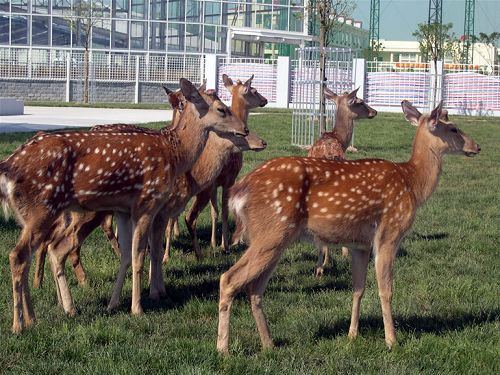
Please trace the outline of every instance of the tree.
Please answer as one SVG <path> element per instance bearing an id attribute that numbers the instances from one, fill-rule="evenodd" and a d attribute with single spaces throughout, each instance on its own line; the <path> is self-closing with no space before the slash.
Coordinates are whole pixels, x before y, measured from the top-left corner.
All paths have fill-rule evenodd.
<path id="1" fill-rule="evenodd" d="M 311 16 L 311 22 L 315 22 L 319 23 L 319 40 L 320 54 L 319 58 L 320 70 L 320 79 L 321 83 L 320 90 L 320 133 L 326 132 L 326 110 L 324 90 L 326 86 L 326 56 L 325 49 L 329 44 L 335 33 L 339 31 L 345 22 L 345 19 L 351 15 L 355 7 L 355 2 L 352 0 L 310 0 L 307 11 Z M 339 17 L 344 17 L 344 22 L 339 21 Z"/>
<path id="2" fill-rule="evenodd" d="M 437 23 L 426 24 L 425 22 L 417 25 L 417 29 L 413 34 L 417 39 L 419 43 L 419 48 L 423 58 L 427 61 L 431 60 L 434 65 L 434 70 L 437 71 L 437 61 L 443 60 L 447 54 L 452 54 L 457 45 L 455 37 L 451 30 L 453 26 L 452 23 L 443 24 Z M 434 73 L 434 83 L 432 92 L 431 103 L 432 108 L 436 106 L 438 76 Z"/>
<path id="3" fill-rule="evenodd" d="M 84 82 L 83 97 L 83 102 L 88 105 L 89 99 L 90 54 L 93 27 L 94 28 L 103 17 L 104 13 L 104 5 L 102 0 L 75 0 L 73 7 L 73 17 L 70 19 L 72 32 L 76 34 L 77 42 L 83 46 L 84 50 L 84 55 L 83 78 Z"/>
<path id="4" fill-rule="evenodd" d="M 472 36 L 471 39 L 472 43 L 481 43 L 493 50 L 493 53 L 490 55 L 489 51 L 479 52 L 481 55 L 491 67 L 495 64 L 497 56 L 497 52 L 496 51 L 498 42 L 500 41 L 500 32 L 493 32 L 490 34 L 480 32 L 478 36 Z"/>

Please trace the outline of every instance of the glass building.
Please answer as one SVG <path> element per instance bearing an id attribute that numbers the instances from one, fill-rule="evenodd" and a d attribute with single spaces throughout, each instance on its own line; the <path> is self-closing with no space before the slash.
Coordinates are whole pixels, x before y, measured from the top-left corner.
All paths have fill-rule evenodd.
<path id="1" fill-rule="evenodd" d="M 87 46 L 94 51 L 127 52 L 131 54 L 156 53 L 161 54 L 167 53 L 196 54 L 212 53 L 227 55 L 229 47 L 232 55 L 261 57 L 264 53 L 264 44 L 256 41 L 232 38 L 228 44 L 228 32 L 230 28 L 244 28 L 261 29 L 298 34 L 304 34 L 305 13 L 304 0 L 217 0 L 213 1 L 197 0 L 0 0 L 0 47 L 30 48 L 34 49 L 81 50 Z"/>

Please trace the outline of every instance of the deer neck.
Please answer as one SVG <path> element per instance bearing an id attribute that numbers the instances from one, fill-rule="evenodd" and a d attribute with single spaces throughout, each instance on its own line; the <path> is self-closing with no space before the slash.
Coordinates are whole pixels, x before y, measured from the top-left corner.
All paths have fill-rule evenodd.
<path id="1" fill-rule="evenodd" d="M 164 129 L 163 133 L 166 137 L 166 145 L 171 153 L 174 165 L 176 166 L 176 174 L 186 173 L 192 167 L 201 154 L 206 144 L 209 133 L 209 129 L 203 126 L 198 118 L 186 112 L 179 120 L 179 124 L 173 128 Z"/>
<path id="2" fill-rule="evenodd" d="M 438 147 L 433 147 L 432 142 L 429 142 L 428 136 L 424 130 L 419 127 L 414 142 L 412 156 L 409 162 L 405 163 L 411 187 L 419 205 L 423 204 L 430 196 L 437 186 L 442 170 L 442 152 Z"/>
<path id="3" fill-rule="evenodd" d="M 352 137 L 353 131 L 353 118 L 349 115 L 347 110 L 341 105 L 337 105 L 337 110 L 335 120 L 335 126 L 334 131 L 338 140 L 341 144 L 344 152 L 346 151 L 348 147 Z"/>
<path id="4" fill-rule="evenodd" d="M 238 97 L 238 95 L 233 95 L 231 104 L 231 108 L 233 115 L 246 124 L 247 124 L 249 114 L 249 110 L 243 100 Z"/>

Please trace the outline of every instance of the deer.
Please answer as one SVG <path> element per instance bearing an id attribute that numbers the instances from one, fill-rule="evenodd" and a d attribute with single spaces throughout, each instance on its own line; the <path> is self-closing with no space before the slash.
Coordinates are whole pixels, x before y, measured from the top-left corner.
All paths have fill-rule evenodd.
<path id="1" fill-rule="evenodd" d="M 43 135 L 30 139 L 0 164 L 0 198 L 4 207 L 10 207 L 22 229 L 18 241 L 9 254 L 13 291 L 13 318 L 12 333 L 17 334 L 34 324 L 35 318 L 29 291 L 28 275 L 32 252 L 39 247 L 48 235 L 56 218 L 65 210 L 113 211 L 117 216 L 117 220 L 130 221 L 130 240 L 132 263 L 132 293 L 131 314 L 138 315 L 143 313 L 140 298 L 143 263 L 150 227 L 154 228 L 154 220 L 173 188 L 175 178 L 190 168 L 201 153 L 211 131 L 244 135 L 249 134 L 246 127 L 218 98 L 208 105 L 206 98 L 207 94 L 200 94 L 191 82 L 182 78 L 179 83 L 187 104 L 175 129 L 163 130 L 160 134 L 83 132 L 71 131 Z M 56 273 L 63 296 L 63 306 L 68 314 L 75 314 L 62 267 Z M 151 229 L 150 252 L 153 265 L 160 263 L 155 261 L 161 252 L 157 247 L 158 235 Z M 51 256 L 68 256 L 52 252 Z"/>
<path id="2" fill-rule="evenodd" d="M 114 233 L 112 225 L 113 213 L 86 211 L 80 212 L 63 212 L 56 220 L 53 230 L 49 239 L 36 252 L 36 261 L 33 285 L 36 289 L 42 286 L 43 280 L 45 260 L 49 247 L 54 248 L 55 242 L 60 246 L 65 246 L 69 248 L 68 252 L 68 256 L 72 264 L 75 275 L 79 284 L 86 285 L 86 274 L 81 261 L 80 255 L 81 245 L 88 236 L 100 225 L 107 237 L 111 245 L 113 250 L 118 257 L 121 255 L 118 242 Z M 119 132 L 129 132 L 138 133 L 159 134 L 159 131 L 152 129 L 129 124 L 119 123 L 120 124 L 96 125 L 90 128 L 90 132 L 104 132 L 108 133 Z M 172 124 L 172 129 L 176 126 L 183 108 L 185 99 L 180 89 L 174 92 L 164 85 L 162 86 L 173 109 Z M 206 90 L 206 79 L 198 89 L 201 94 Z M 58 302 L 62 304 L 59 290 L 57 287 L 58 297 Z M 72 238 L 69 240 L 63 241 L 66 235 Z M 45 132 L 38 132 L 36 135 L 49 134 Z M 69 235 L 65 232 L 68 226 L 70 226 Z M 52 269 L 55 269 L 56 265 L 52 265 Z M 55 281 L 57 286 L 57 277 Z"/>
<path id="3" fill-rule="evenodd" d="M 357 97 L 357 93 L 359 88 L 349 93 L 338 95 L 333 92 L 329 88 L 325 87 L 324 92 L 326 98 L 334 102 L 336 106 L 335 123 L 335 129 L 331 132 L 323 132 L 322 136 L 309 148 L 307 156 L 332 160 L 341 160 L 346 159 L 345 155 L 351 141 L 354 127 L 354 120 L 367 118 L 372 119 L 377 115 L 377 111 L 366 104 L 363 99 Z M 321 277 L 324 273 L 324 267 L 330 263 L 328 246 L 320 243 L 322 241 L 316 241 L 319 248 L 317 262 L 315 272 L 316 277 Z M 344 257 L 348 256 L 348 249 L 342 246 L 342 254 Z"/>
<path id="4" fill-rule="evenodd" d="M 217 188 L 222 186 L 222 246 L 224 253 L 229 251 L 228 201 L 228 195 L 229 189 L 234 183 L 242 167 L 243 161 L 243 153 L 237 150 L 225 160 L 222 168 L 211 184 L 197 194 L 185 219 L 186 226 L 191 237 L 193 248 L 199 259 L 201 256 L 201 251 L 196 233 L 196 224 L 198 216 L 210 201 L 211 207 L 211 248 L 217 248 L 216 231 L 218 217 Z M 233 83 L 232 79 L 223 73 L 222 79 L 226 88 L 232 95 L 231 107 L 232 113 L 246 124 L 248 123 L 249 110 L 254 108 L 267 106 L 267 99 L 260 94 L 255 88 L 251 86 L 254 76 L 253 74 L 248 80 L 243 83 L 239 80 Z M 168 261 L 169 250 L 166 249 L 164 261 Z"/>
<path id="5" fill-rule="evenodd" d="M 244 289 L 249 297 L 252 312 L 263 348 L 273 348 L 273 343 L 262 307 L 265 288 L 286 247 L 303 236 L 313 236 L 327 243 L 348 244 L 352 254 L 353 302 L 348 336 L 353 339 L 357 336 L 361 299 L 364 292 L 368 261 L 373 250 L 376 276 L 381 304 L 386 344 L 390 349 L 397 342 L 392 314 L 393 269 L 397 250 L 405 235 L 411 228 L 418 208 L 428 199 L 436 188 L 441 174 L 444 154 L 461 154 L 470 157 L 480 153 L 479 145 L 450 121 L 444 112 L 442 102 L 428 114 L 421 114 L 409 101 L 402 101 L 404 117 L 417 127 L 410 161 L 398 163 L 382 159 L 336 160 L 302 157 L 280 157 L 263 163 L 233 186 L 229 203 L 231 211 L 244 223 L 250 246 L 236 263 L 220 276 L 219 314 L 217 348 L 222 353 L 229 353 L 229 326 L 231 305 L 237 293 Z"/>

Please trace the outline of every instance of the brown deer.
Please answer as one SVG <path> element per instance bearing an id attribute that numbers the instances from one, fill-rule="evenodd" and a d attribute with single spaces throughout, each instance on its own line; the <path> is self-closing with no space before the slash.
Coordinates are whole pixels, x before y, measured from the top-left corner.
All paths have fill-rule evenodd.
<path id="1" fill-rule="evenodd" d="M 339 95 L 335 94 L 329 89 L 325 87 L 324 92 L 326 98 L 336 103 L 335 127 L 332 132 L 324 132 L 321 136 L 311 147 L 308 152 L 308 157 L 324 158 L 330 160 L 344 160 L 346 151 L 351 141 L 354 127 L 354 120 L 367 118 L 371 119 L 377 115 L 377 111 L 370 107 L 361 99 L 357 97 L 358 88 L 349 94 Z M 327 245 L 323 244 L 318 240 L 316 242 L 319 248 L 318 257 L 315 273 L 318 277 L 323 275 L 325 266 L 330 262 L 329 257 L 330 252 Z M 343 256 L 348 256 L 348 249 L 342 246 L 342 252 Z"/>
<path id="2" fill-rule="evenodd" d="M 39 247 L 49 233 L 56 218 L 65 210 L 114 211 L 118 216 L 127 215 L 132 223 L 131 249 L 132 261 L 132 314 L 142 314 L 140 299 L 142 271 L 145 251 L 148 240 L 149 229 L 158 212 L 173 189 L 174 179 L 191 167 L 203 149 L 210 131 L 247 135 L 248 129 L 219 99 L 208 105 L 205 94 L 200 94 L 188 79 L 180 79 L 180 87 L 187 101 L 178 125 L 175 129 L 163 130 L 160 134 L 81 132 L 64 132 L 40 136 L 33 138 L 20 147 L 9 157 L 0 163 L 0 189 L 2 202 L 13 210 L 22 229 L 18 242 L 9 255 L 13 289 L 13 332 L 18 333 L 33 324 L 35 318 L 29 292 L 28 273 L 32 252 Z M 56 274 L 65 293 L 63 297 L 66 301 L 69 293 L 62 267 Z M 152 241 L 151 257 L 155 259 L 161 252 L 154 247 L 156 242 Z M 63 304 L 67 313 L 73 313 L 72 306 Z M 51 252 L 51 256 L 68 256 Z"/>
<path id="3" fill-rule="evenodd" d="M 222 247 L 225 252 L 229 251 L 228 207 L 229 188 L 233 186 L 242 167 L 243 161 L 243 155 L 241 151 L 231 154 L 225 162 L 216 179 L 212 184 L 197 194 L 191 207 L 185 218 L 186 225 L 192 239 L 193 247 L 196 253 L 201 252 L 196 234 L 196 222 L 199 215 L 209 202 L 211 203 L 211 222 L 212 226 L 211 239 L 211 245 L 213 249 L 217 246 L 216 235 L 216 231 L 218 216 L 217 191 L 218 187 L 222 187 Z M 254 74 L 244 83 L 238 80 L 235 84 L 226 74 L 223 74 L 223 81 L 226 88 L 232 95 L 231 108 L 234 115 L 247 124 L 250 109 L 267 106 L 267 99 L 260 94 L 256 89 L 251 86 Z"/>
<path id="4" fill-rule="evenodd" d="M 442 115 L 442 103 L 429 114 L 423 115 L 407 101 L 403 101 L 402 106 L 406 119 L 418 126 L 413 146 L 412 158 L 407 162 L 399 163 L 377 159 L 368 159 L 352 161 L 335 161 L 313 158 L 287 157 L 273 159 L 265 163 L 246 176 L 232 188 L 230 207 L 244 223 L 249 241 L 249 247 L 236 264 L 221 276 L 220 285 L 219 318 L 217 349 L 222 352 L 229 352 L 229 326 L 231 305 L 237 293 L 244 289 L 249 296 L 252 311 L 263 347 L 272 347 L 273 343 L 262 308 L 264 291 L 268 281 L 286 247 L 301 236 L 309 234 L 327 243 L 348 243 L 352 252 L 353 300 L 349 338 L 357 337 L 360 305 L 365 285 L 367 267 L 372 247 L 375 257 L 375 268 L 385 330 L 385 342 L 391 348 L 396 342 L 396 338 L 391 309 L 393 274 L 393 266 L 398 246 L 411 227 L 418 207 L 426 201 L 437 186 L 441 171 L 443 155 L 447 153 L 458 153 L 473 156 L 480 152 L 480 147 L 468 136 Z"/>
<path id="5" fill-rule="evenodd" d="M 120 257 L 120 249 L 112 227 L 112 221 L 113 217 L 112 213 L 87 211 L 79 212 L 64 212 L 57 218 L 52 232 L 49 238 L 36 252 L 36 261 L 33 286 L 37 288 L 41 286 L 43 282 L 44 269 L 46 254 L 50 247 L 53 249 L 55 245 L 68 248 L 68 256 L 72 264 L 75 275 L 80 285 L 86 284 L 86 274 L 82 265 L 80 255 L 81 245 L 86 238 L 100 225 L 108 238 L 116 255 Z M 90 132 L 104 132 L 109 133 L 120 132 L 158 134 L 161 131 L 129 124 L 112 124 L 110 125 L 97 125 L 90 128 Z M 180 89 L 174 92 L 164 85 L 163 87 L 166 93 L 169 102 L 173 108 L 172 129 L 176 126 L 179 120 L 180 113 L 184 106 L 185 99 Z M 206 81 L 204 81 L 198 90 L 202 94 L 206 88 Z M 58 288 L 58 302 L 62 304 Z M 37 135 L 48 134 L 43 132 L 38 132 Z M 57 265 L 52 265 L 52 269 L 56 269 Z M 57 277 L 55 281 L 57 285 Z"/>

